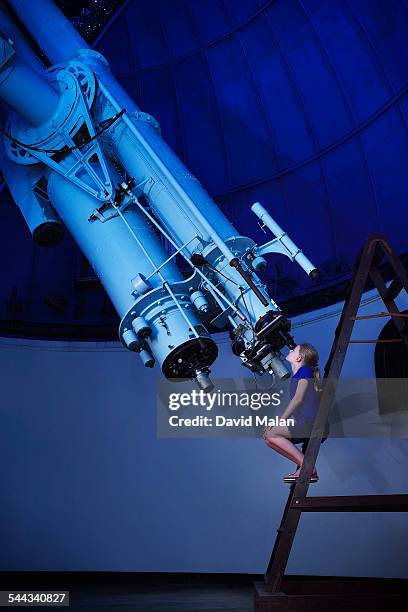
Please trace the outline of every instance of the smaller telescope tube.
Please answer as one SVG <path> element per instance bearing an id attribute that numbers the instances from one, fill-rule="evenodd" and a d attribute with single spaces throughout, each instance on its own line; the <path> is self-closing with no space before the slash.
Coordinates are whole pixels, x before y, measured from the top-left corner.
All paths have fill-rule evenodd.
<path id="1" fill-rule="evenodd" d="M 251 209 L 258 218 L 264 223 L 285 249 L 287 255 L 292 261 L 296 261 L 309 276 L 315 277 L 317 273 L 316 267 L 312 263 L 289 237 L 285 231 L 278 225 L 264 207 L 258 202 L 257 202 L 252 205 Z"/>

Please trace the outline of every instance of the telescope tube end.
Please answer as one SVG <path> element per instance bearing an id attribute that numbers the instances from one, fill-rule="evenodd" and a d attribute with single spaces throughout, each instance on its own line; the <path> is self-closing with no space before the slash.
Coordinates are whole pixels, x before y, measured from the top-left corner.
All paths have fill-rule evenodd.
<path id="1" fill-rule="evenodd" d="M 209 376 L 209 371 L 207 370 L 202 369 L 202 370 L 197 369 L 195 378 L 197 383 L 200 388 L 204 393 L 208 393 L 214 389 L 214 385 L 211 380 Z"/>

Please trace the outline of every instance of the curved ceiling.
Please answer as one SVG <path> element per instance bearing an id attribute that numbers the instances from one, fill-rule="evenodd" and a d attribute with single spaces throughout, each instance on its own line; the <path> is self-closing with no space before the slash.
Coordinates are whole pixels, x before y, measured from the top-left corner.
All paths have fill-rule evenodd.
<path id="1" fill-rule="evenodd" d="M 371 231 L 383 231 L 401 255 L 407 252 L 408 140 L 408 46 L 407 42 L 408 6 L 404 0 L 130 0 L 123 3 L 93 45 L 106 56 L 115 75 L 143 109 L 157 117 L 166 140 L 224 210 L 240 232 L 262 242 L 271 238 L 262 232 L 249 206 L 259 199 L 323 273 L 319 282 L 311 282 L 302 271 L 279 255 L 272 259 L 266 275 L 273 298 L 292 312 L 304 311 L 338 299 L 360 248 Z M 28 232 L 11 203 L 5 203 L 0 214 L 14 253 L 25 253 L 31 264 L 23 270 L 14 261 L 5 277 L 8 293 L 15 287 L 24 303 L 24 292 L 39 292 L 41 306 L 21 306 L 25 313 L 16 318 L 55 321 L 59 318 L 78 326 L 85 324 L 108 324 L 116 319 L 101 289 L 80 280 L 91 275 L 71 239 L 47 252 L 31 244 Z M 65 299 L 64 315 L 44 303 L 44 292 Z M 3 288 L 3 320 L 5 313 Z"/>

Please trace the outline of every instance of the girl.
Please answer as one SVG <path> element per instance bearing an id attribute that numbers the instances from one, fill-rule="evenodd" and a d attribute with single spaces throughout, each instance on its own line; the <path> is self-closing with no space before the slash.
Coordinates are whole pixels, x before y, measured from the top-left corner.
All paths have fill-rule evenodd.
<path id="1" fill-rule="evenodd" d="M 290 362 L 293 374 L 290 387 L 290 401 L 280 418 L 291 418 L 295 419 L 295 425 L 266 427 L 263 436 L 267 445 L 282 455 L 292 460 L 298 467 L 295 472 L 284 478 L 284 482 L 295 482 L 300 473 L 300 468 L 304 459 L 304 454 L 294 445 L 306 442 L 310 435 L 315 417 L 317 412 L 321 387 L 320 375 L 318 365 L 318 354 L 315 348 L 309 343 L 303 343 L 298 345 L 288 353 L 286 359 Z M 314 467 L 310 482 L 317 482 L 318 478 L 316 467 Z"/>

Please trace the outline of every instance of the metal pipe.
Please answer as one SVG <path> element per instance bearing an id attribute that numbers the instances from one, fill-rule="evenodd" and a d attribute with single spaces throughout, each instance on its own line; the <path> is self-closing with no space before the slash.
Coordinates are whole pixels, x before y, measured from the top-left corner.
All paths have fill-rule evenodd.
<path id="1" fill-rule="evenodd" d="M 20 30 L 16 25 L 9 10 L 1 1 L 0 4 L 0 32 L 5 33 L 12 39 L 16 52 L 21 59 L 36 72 L 41 74 L 45 67 L 42 62 L 30 46 Z"/>
<path id="2" fill-rule="evenodd" d="M 316 268 L 310 260 L 305 256 L 301 250 L 289 237 L 287 233 L 276 222 L 264 207 L 258 201 L 251 206 L 251 209 L 255 214 L 269 229 L 275 237 L 280 247 L 280 251 L 292 260 L 297 262 L 304 270 L 308 274 L 312 276 L 316 276 L 317 272 Z M 261 255 L 262 254 L 268 252 L 268 247 L 263 250 L 261 246 L 256 252 Z"/>
<path id="3" fill-rule="evenodd" d="M 139 208 L 162 234 L 181 254 L 184 257 L 187 264 L 198 273 L 208 286 L 211 293 L 221 308 L 225 308 L 221 301 L 222 300 L 241 320 L 246 321 L 245 317 L 240 312 L 216 286 L 202 273 L 200 269 L 193 264 L 183 251 L 184 251 L 188 243 L 179 247 L 175 241 L 171 237 L 142 206 L 136 199 L 136 203 Z M 220 296 L 221 300 L 215 297 L 217 293 Z"/>
<path id="4" fill-rule="evenodd" d="M 146 153 L 151 157 L 161 174 L 170 184 L 180 198 L 187 207 L 193 218 L 197 220 L 221 251 L 230 263 L 234 258 L 234 255 L 227 246 L 224 241 L 207 218 L 201 211 L 194 201 L 176 178 L 177 175 L 170 171 L 168 167 L 150 143 L 125 113 L 122 117 L 123 121 L 133 135 Z M 99 80 L 99 86 L 104 95 L 112 105 L 116 112 L 120 112 L 122 109 L 119 103 L 105 86 L 101 80 Z M 162 148 L 166 147 L 174 158 L 176 157 L 169 147 L 162 141 Z M 120 140 L 116 142 L 119 154 L 122 148 Z M 134 167 L 130 159 L 128 164 L 133 171 Z M 210 197 L 205 193 L 208 199 Z M 232 225 L 230 229 L 234 230 Z M 178 201 L 175 201 L 176 206 Z"/>
<path id="5" fill-rule="evenodd" d="M 25 63 L 16 53 L 12 45 L 0 35 L 0 98 L 12 108 L 32 126 L 38 126 L 46 122 L 55 113 L 59 100 L 59 96 L 45 79 Z"/>
<path id="6" fill-rule="evenodd" d="M 0 148 L 0 165 L 3 175 L 13 199 L 19 208 L 33 236 L 34 241 L 41 246 L 48 246 L 57 244 L 62 240 L 64 233 L 64 229 L 63 225 L 57 216 L 46 196 L 42 197 L 35 191 L 35 187 L 42 176 L 42 169 L 37 166 L 23 166 L 12 163 L 7 157 L 1 143 Z"/>
<path id="7" fill-rule="evenodd" d="M 49 181 L 49 195 L 57 212 L 94 269 L 110 297 L 120 317 L 127 313 L 134 301 L 131 291 L 131 280 L 138 271 L 148 276 L 166 257 L 161 245 L 151 229 L 147 227 L 140 213 L 135 209 L 127 209 L 125 214 L 140 242 L 148 245 L 150 259 L 146 259 L 144 251 L 135 239 L 119 216 L 103 223 L 99 221 L 89 223 L 88 218 L 98 204 L 97 200 L 67 179 L 53 172 Z M 184 278 L 174 264 L 168 263 L 165 268 L 166 278 L 171 282 L 179 282 Z M 161 286 L 161 280 L 156 276 L 151 278 L 153 287 Z"/>
<path id="8" fill-rule="evenodd" d="M 25 26 L 36 41 L 40 41 L 40 47 L 49 60 L 51 64 L 54 64 L 66 61 L 72 58 L 79 50 L 88 48 L 88 45 L 68 20 L 51 0 L 6 0 L 20 20 Z"/>

